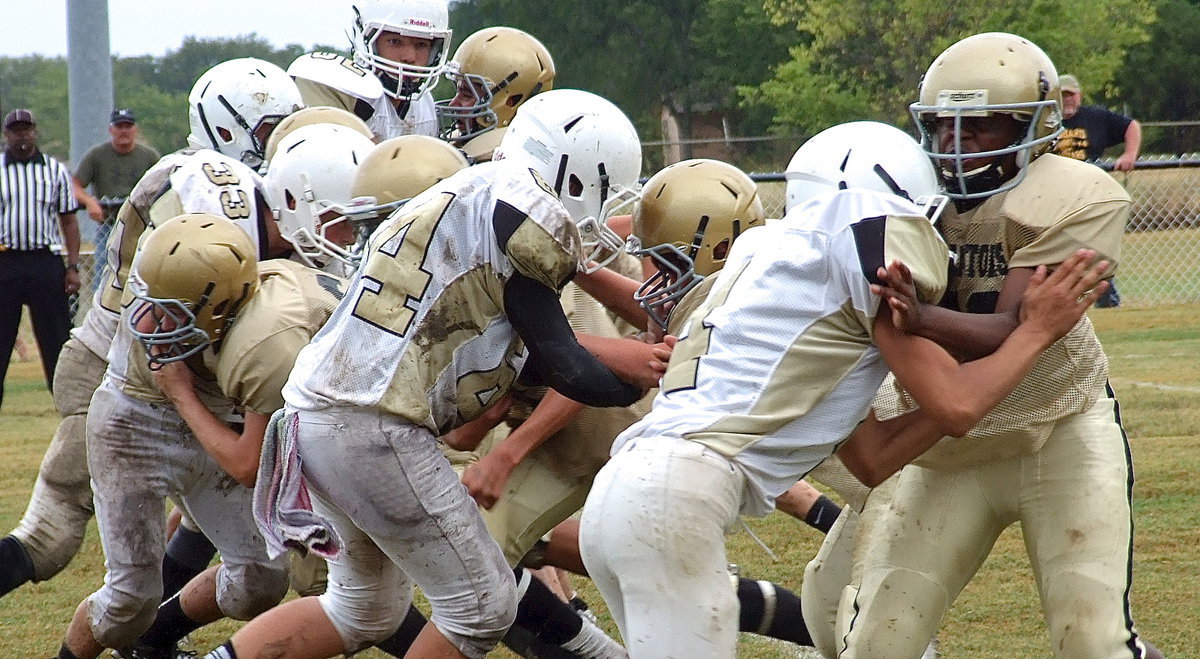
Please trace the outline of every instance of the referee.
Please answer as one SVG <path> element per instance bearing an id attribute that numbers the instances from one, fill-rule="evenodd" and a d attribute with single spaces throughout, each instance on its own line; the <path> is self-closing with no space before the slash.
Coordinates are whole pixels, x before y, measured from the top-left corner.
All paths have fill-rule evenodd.
<path id="1" fill-rule="evenodd" d="M 28 109 L 16 109 L 4 116 L 3 129 L 6 148 L 0 159 L 0 405 L 3 401 L 3 384 L 16 338 L 23 305 L 28 305 L 48 387 L 52 382 L 59 352 L 72 327 L 68 296 L 77 292 L 80 286 L 79 263 L 80 234 L 75 213 L 78 207 L 74 196 L 69 170 L 58 161 L 41 153 L 37 145 L 36 119 Z M 67 263 L 55 251 L 60 245 L 65 247 Z"/>

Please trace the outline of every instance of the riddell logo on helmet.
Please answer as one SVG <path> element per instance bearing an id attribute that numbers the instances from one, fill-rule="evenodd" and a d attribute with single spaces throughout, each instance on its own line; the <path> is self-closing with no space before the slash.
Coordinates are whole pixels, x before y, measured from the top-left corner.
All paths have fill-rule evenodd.
<path id="1" fill-rule="evenodd" d="M 424 27 L 428 28 L 433 27 L 432 22 L 424 19 L 419 19 L 411 18 L 407 20 L 407 24 L 413 26 Z"/>

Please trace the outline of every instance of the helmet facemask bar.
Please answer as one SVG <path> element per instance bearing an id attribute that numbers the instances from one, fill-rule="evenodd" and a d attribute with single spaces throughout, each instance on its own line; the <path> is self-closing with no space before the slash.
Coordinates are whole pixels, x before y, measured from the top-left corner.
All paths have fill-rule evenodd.
<path id="1" fill-rule="evenodd" d="M 635 292 L 634 299 L 640 304 L 647 314 L 661 329 L 666 330 L 671 310 L 675 304 L 704 278 L 695 273 L 693 258 L 684 252 L 676 245 L 667 243 L 644 249 L 636 236 L 631 236 L 627 242 L 627 251 L 636 256 L 650 259 L 656 268 L 656 272 L 644 281 Z"/>
<path id="2" fill-rule="evenodd" d="M 196 325 L 196 316 L 186 303 L 176 299 L 155 298 L 148 295 L 146 286 L 134 270 L 130 277 L 130 289 L 136 302 L 141 305 L 128 316 L 127 325 L 131 332 L 145 347 L 151 370 L 157 370 L 165 364 L 184 360 L 204 350 L 211 343 L 208 333 Z M 195 307 L 200 308 L 207 304 L 214 286 L 210 285 Z M 154 329 L 148 332 L 137 329 L 148 316 L 153 318 Z"/>
<path id="3" fill-rule="evenodd" d="M 589 274 L 598 271 L 616 259 L 626 246 L 626 241 L 607 225 L 607 219 L 630 209 L 639 200 L 640 192 L 611 182 L 603 162 L 597 165 L 599 184 L 599 197 L 598 212 L 594 215 L 583 213 L 584 217 L 576 222 L 581 238 L 585 257 L 582 271 Z M 566 191 L 574 203 L 567 208 L 588 204 L 586 187 L 580 195 L 570 195 L 571 190 Z M 564 155 L 563 162 L 564 170 L 567 159 Z"/>
<path id="4" fill-rule="evenodd" d="M 946 184 L 946 195 L 952 199 L 963 200 L 986 198 L 1015 187 L 1024 179 L 1027 166 L 1036 154 L 1048 147 L 1062 132 L 1061 125 L 1044 137 L 1037 137 L 1038 127 L 1049 113 L 1057 112 L 1057 103 L 1053 98 L 1035 102 L 988 105 L 910 105 L 910 111 L 921 133 L 921 145 L 934 162 L 940 176 Z M 1023 135 L 1006 148 L 972 153 L 962 151 L 962 117 L 990 116 L 996 113 L 1006 113 L 1025 125 Z M 999 168 L 995 159 L 1017 153 L 1017 171 L 1009 180 L 987 190 L 977 190 L 972 181 L 976 177 Z M 951 153 L 940 153 L 935 118 L 953 117 L 953 132 L 954 140 Z M 964 161 L 989 158 L 994 161 L 969 171 L 964 169 Z"/>
<path id="5" fill-rule="evenodd" d="M 492 106 L 495 93 L 508 84 L 507 79 L 494 86 L 483 76 L 460 72 L 452 62 L 445 77 L 453 82 L 458 94 L 453 98 L 437 102 L 437 110 L 441 126 L 441 139 L 456 142 L 466 142 L 495 128 L 498 123 L 498 117 Z M 471 100 L 469 104 L 464 106 L 451 105 L 454 100 L 464 93 L 468 95 Z"/>

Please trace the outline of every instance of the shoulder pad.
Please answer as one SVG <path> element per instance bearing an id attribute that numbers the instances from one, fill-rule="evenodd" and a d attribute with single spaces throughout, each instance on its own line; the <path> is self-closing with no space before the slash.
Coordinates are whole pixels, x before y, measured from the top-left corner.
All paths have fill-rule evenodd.
<path id="1" fill-rule="evenodd" d="M 289 65 L 287 73 L 295 78 L 301 78 L 325 85 L 333 89 L 362 99 L 373 100 L 383 96 L 383 86 L 374 75 L 358 66 L 347 57 L 334 53 L 319 51 L 300 56 Z"/>

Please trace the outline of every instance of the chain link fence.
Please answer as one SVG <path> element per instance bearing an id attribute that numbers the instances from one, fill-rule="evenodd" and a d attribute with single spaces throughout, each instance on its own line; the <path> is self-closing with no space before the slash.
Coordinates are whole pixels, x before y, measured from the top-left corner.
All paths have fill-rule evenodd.
<path id="1" fill-rule="evenodd" d="M 1143 307 L 1161 305 L 1200 302 L 1200 153 L 1181 156 L 1150 156 L 1140 159 L 1132 172 L 1112 172 L 1115 178 L 1125 186 L 1133 200 L 1133 207 L 1126 233 L 1117 281 L 1123 305 Z M 783 172 L 752 174 L 758 183 L 768 217 L 781 217 L 784 211 L 785 189 Z M 91 301 L 92 283 L 99 275 L 93 244 L 85 244 L 82 254 L 83 283 L 77 304 L 76 322 L 80 321 Z M 1112 170 L 1112 160 L 1098 163 L 1103 169 Z"/>
<path id="2" fill-rule="evenodd" d="M 1116 279 L 1123 306 L 1145 307 L 1200 302 L 1200 154 L 1140 158 L 1133 172 L 1112 172 L 1112 160 L 1096 163 L 1112 174 L 1130 193 L 1133 205 L 1123 244 L 1122 254 Z M 759 183 L 760 194 L 768 217 L 780 217 L 784 214 L 785 186 L 783 173 L 761 173 L 750 176 Z"/>

